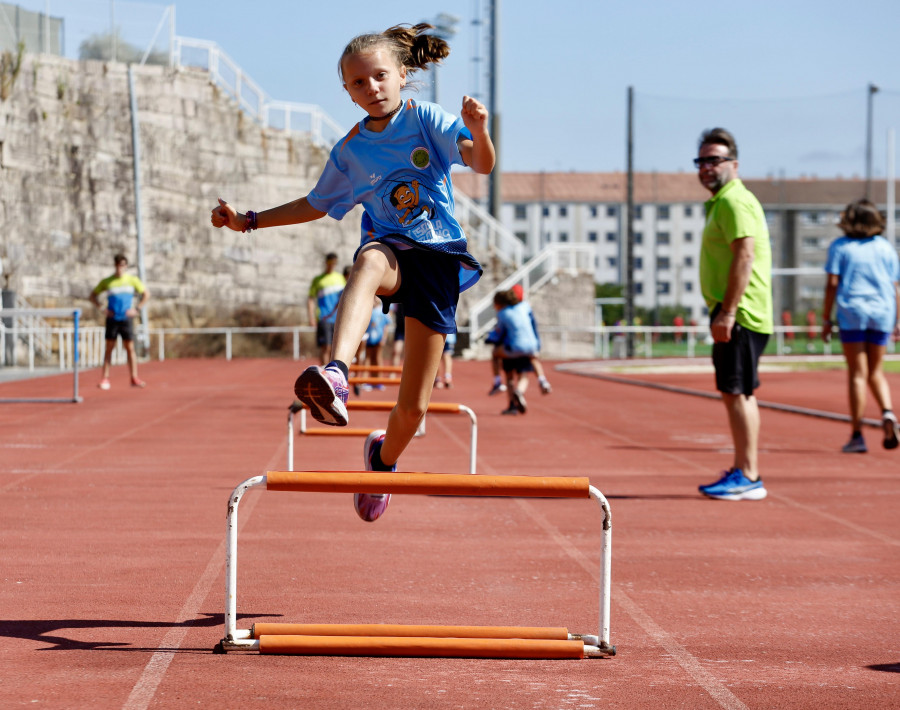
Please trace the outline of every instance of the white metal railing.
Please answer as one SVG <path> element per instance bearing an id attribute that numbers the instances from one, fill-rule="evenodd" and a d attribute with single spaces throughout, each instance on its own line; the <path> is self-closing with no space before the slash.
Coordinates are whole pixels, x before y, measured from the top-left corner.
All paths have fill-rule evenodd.
<path id="1" fill-rule="evenodd" d="M 586 272 L 593 273 L 595 249 L 589 244 L 575 244 L 555 243 L 547 246 L 538 254 L 497 285 L 494 291 L 469 307 L 469 324 L 470 342 L 479 341 L 496 323 L 493 301 L 495 291 L 509 289 L 516 284 L 521 284 L 526 292 L 532 292 L 551 279 L 560 270 L 570 271 L 574 274 Z"/>
<path id="2" fill-rule="evenodd" d="M 316 105 L 273 100 L 215 42 L 176 35 L 173 39 L 172 60 L 175 67 L 198 66 L 207 70 L 213 82 L 232 96 L 241 108 L 261 124 L 271 128 L 308 133 L 314 144 L 329 148 L 346 133 L 321 107 Z"/>
<path id="3" fill-rule="evenodd" d="M 467 195 L 458 191 L 454 193 L 456 219 L 466 231 L 469 242 L 476 244 L 490 255 L 498 257 L 503 262 L 516 268 L 520 267 L 524 260 L 524 245 L 519 239 L 488 212 Z"/>
<path id="4" fill-rule="evenodd" d="M 550 359 L 626 359 L 626 339 L 629 333 L 634 336 L 634 357 L 644 360 L 660 357 L 689 358 L 709 355 L 711 344 L 708 325 L 686 326 L 638 326 L 600 325 L 566 326 L 539 324 L 543 357 Z M 160 328 L 148 330 L 151 338 L 157 338 L 156 347 L 151 347 L 148 356 L 154 353 L 159 361 L 165 361 L 170 336 L 189 335 L 207 338 L 223 338 L 225 343 L 225 359 L 230 361 L 234 358 L 233 340 L 236 335 L 269 334 L 291 334 L 293 338 L 292 359 L 299 360 L 303 354 L 300 342 L 300 334 L 313 335 L 315 328 L 308 326 L 260 327 Z M 809 326 L 776 326 L 771 341 L 777 356 L 802 356 L 810 354 L 841 357 L 841 350 L 837 337 L 824 344 L 817 338 L 802 338 L 809 330 Z M 102 366 L 105 350 L 105 329 L 100 326 L 79 327 L 79 362 L 82 369 Z M 49 364 L 64 372 L 74 368 L 73 328 L 68 326 L 50 328 L 56 347 Z M 25 341 L 28 346 L 28 368 L 34 370 L 36 363 L 34 339 L 25 331 Z M 113 352 L 112 365 L 124 364 L 127 358 L 120 341 Z M 897 353 L 897 343 L 890 341 L 887 350 L 892 358 Z M 311 346 L 305 357 L 316 357 L 317 349 Z M 471 353 L 489 357 L 489 349 L 479 353 L 476 347 Z M 469 327 L 459 327 L 459 333 L 472 333 Z M 4 345 L 4 332 L 0 330 L 0 350 Z M 807 346 L 796 347 L 802 340 Z"/>
<path id="5" fill-rule="evenodd" d="M 48 322 L 36 313 L 21 313 L 13 316 L 0 318 L 0 330 L 4 335 L 4 341 L 7 338 L 18 339 L 24 342 L 29 339 L 34 345 L 29 348 L 29 352 L 34 351 L 38 356 L 47 355 L 52 351 L 51 333 L 52 329 Z M 24 311 L 33 311 L 32 306 L 20 295 L 16 294 L 13 308 Z M 5 358 L 6 348 L 6 342 L 0 352 L 0 363 Z"/>

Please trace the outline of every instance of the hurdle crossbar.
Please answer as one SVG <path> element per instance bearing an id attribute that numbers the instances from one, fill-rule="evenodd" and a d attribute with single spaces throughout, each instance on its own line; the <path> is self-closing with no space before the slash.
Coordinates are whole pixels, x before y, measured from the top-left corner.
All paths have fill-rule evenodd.
<path id="1" fill-rule="evenodd" d="M 245 480 L 229 496 L 227 519 L 225 635 L 214 650 L 220 653 L 237 650 L 308 655 L 398 656 L 524 658 L 589 658 L 615 655 L 615 647 L 609 644 L 611 573 L 611 511 L 606 497 L 584 477 L 484 476 L 477 475 L 411 472 L 306 471 L 271 472 Z M 570 634 L 567 629 L 551 627 L 476 627 L 366 624 L 348 625 L 298 624 L 256 624 L 250 629 L 237 629 L 237 545 L 239 504 L 246 491 L 262 485 L 269 491 L 382 493 L 490 497 L 591 498 L 599 504 L 602 515 L 598 634 Z"/>
<path id="2" fill-rule="evenodd" d="M 289 407 L 287 423 L 287 469 L 294 470 L 294 414 L 300 413 L 299 433 L 306 435 L 339 436 L 366 436 L 375 429 L 349 428 L 343 427 L 315 428 L 311 429 L 307 427 L 307 408 L 300 402 L 295 400 Z M 433 414 L 466 414 L 470 421 L 470 437 L 469 470 L 470 474 L 475 474 L 477 470 L 477 418 L 473 410 L 463 404 L 443 402 L 429 402 L 426 412 Z M 396 406 L 396 402 L 352 400 L 346 403 L 347 411 L 390 411 Z M 416 435 L 424 436 L 424 418 Z"/>
<path id="3" fill-rule="evenodd" d="M 396 377 L 370 376 L 352 376 L 348 378 L 348 385 L 359 385 L 363 384 L 378 385 L 388 385 L 399 386 L 401 379 Z"/>
<path id="4" fill-rule="evenodd" d="M 349 372 L 369 372 L 394 373 L 398 374 L 402 373 L 402 366 L 380 365 L 364 365 L 366 364 L 359 365 L 356 364 L 348 366 Z"/>

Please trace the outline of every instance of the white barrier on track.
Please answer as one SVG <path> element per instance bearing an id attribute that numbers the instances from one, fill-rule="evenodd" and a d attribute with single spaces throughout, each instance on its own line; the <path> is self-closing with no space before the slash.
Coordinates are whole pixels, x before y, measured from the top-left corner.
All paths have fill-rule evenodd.
<path id="1" fill-rule="evenodd" d="M 615 647 L 610 645 L 611 537 L 611 513 L 607 499 L 584 477 L 485 476 L 464 474 L 336 471 L 271 472 L 253 477 L 239 484 L 229 497 L 227 512 L 225 635 L 213 650 L 218 653 L 239 650 L 306 655 L 329 655 L 530 658 L 589 658 L 615 655 Z M 244 493 L 257 486 L 265 486 L 267 491 L 373 493 L 490 497 L 591 498 L 599 504 L 603 517 L 602 523 L 598 631 L 596 635 L 566 633 L 566 639 L 552 642 L 552 647 L 531 635 L 501 635 L 475 641 L 471 634 L 455 631 L 462 627 L 440 627 L 449 630 L 427 637 L 421 636 L 422 630 L 397 631 L 392 626 L 387 637 L 368 630 L 361 632 L 358 626 L 332 631 L 317 626 L 314 632 L 287 628 L 283 637 L 264 634 L 255 639 L 253 629 L 237 629 L 237 562 L 238 508 Z M 435 635 L 444 638 L 444 642 L 437 641 Z"/>

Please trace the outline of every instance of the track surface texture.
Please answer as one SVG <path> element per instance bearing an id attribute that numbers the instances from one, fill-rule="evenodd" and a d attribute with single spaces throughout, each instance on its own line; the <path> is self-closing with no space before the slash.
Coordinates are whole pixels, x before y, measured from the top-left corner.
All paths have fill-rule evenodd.
<path id="1" fill-rule="evenodd" d="M 848 424 L 779 411 L 762 411 L 761 470 L 770 494 L 764 501 L 731 503 L 705 499 L 696 491 L 731 463 L 731 441 L 720 401 L 597 379 L 606 365 L 568 363 L 565 373 L 548 364 L 554 393 L 543 397 L 532 382 L 526 416 L 502 416 L 503 396 L 491 397 L 488 363 L 457 362 L 454 389 L 435 391 L 434 400 L 465 403 L 478 414 L 478 471 L 484 475 L 587 476 L 610 500 L 613 525 L 611 641 L 619 650 L 615 658 L 565 661 L 268 656 L 211 652 L 223 634 L 225 515 L 230 491 L 248 477 L 286 468 L 287 418 L 294 379 L 309 362 L 249 360 L 172 360 L 143 366 L 146 390 L 128 388 L 125 368 L 115 368 L 110 392 L 97 390 L 98 371 L 82 373 L 82 404 L 0 404 L 0 680 L 3 708 L 572 708 L 900 708 L 900 453 L 882 450 L 879 430 L 867 429 L 868 455 L 843 455 Z M 253 622 L 378 623 L 564 626 L 577 633 L 597 633 L 601 516 L 594 501 L 396 495 L 384 517 L 371 525 L 356 518 L 350 495 L 252 491 L 245 496 L 239 511 L 238 626 L 247 629 Z M 466 416 L 429 415 L 426 436 L 414 440 L 400 462 L 401 470 L 468 473 L 469 422 Z M 763 373 L 759 399 L 846 413 L 845 372 Z M 296 469 L 361 470 L 362 438 L 295 437 Z M 0 397 L 53 396 L 70 388 L 71 378 L 55 376 L 1 384 Z M 620 375 L 712 392 L 712 374 L 704 371 Z M 351 412 L 351 427 L 384 426 L 386 413 Z M 362 394 L 362 398 L 387 399 L 397 390 Z M 900 379 L 890 375 L 895 397 L 900 398 Z"/>

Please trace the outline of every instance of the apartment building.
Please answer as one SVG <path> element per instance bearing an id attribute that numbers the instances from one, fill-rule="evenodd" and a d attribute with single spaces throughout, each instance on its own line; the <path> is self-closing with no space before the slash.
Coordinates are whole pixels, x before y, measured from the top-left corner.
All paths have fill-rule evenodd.
<path id="1" fill-rule="evenodd" d="M 525 245 L 526 258 L 538 253 L 547 244 L 556 242 L 594 245 L 594 274 L 596 283 L 625 283 L 626 229 L 626 175 L 622 173 L 569 173 L 503 173 L 501 180 L 502 201 L 501 223 Z M 635 305 L 649 310 L 667 306 L 683 308 L 686 317 L 702 321 L 707 314 L 699 286 L 698 257 L 705 219 L 704 204 L 709 195 L 693 173 L 638 173 L 634 175 L 634 267 Z M 820 306 L 824 281 L 823 270 L 828 245 L 838 234 L 836 222 L 846 204 L 866 194 L 863 180 L 771 179 L 744 179 L 745 184 L 760 200 L 766 212 L 775 267 L 798 269 L 813 273 L 777 276 L 773 285 L 776 313 L 786 309 L 796 313 Z M 485 199 L 488 184 L 484 177 L 463 172 L 454 175 L 454 187 L 477 200 Z M 872 197 L 884 210 L 886 198 L 886 182 L 873 181 Z"/>

